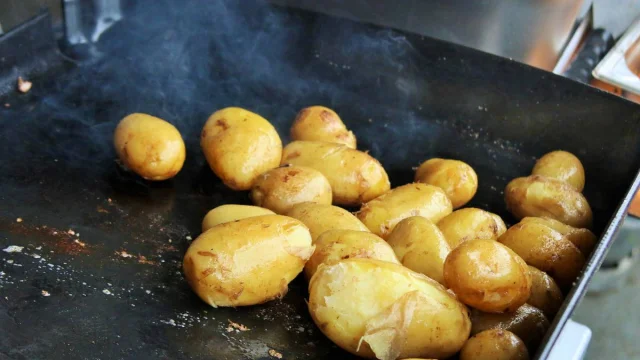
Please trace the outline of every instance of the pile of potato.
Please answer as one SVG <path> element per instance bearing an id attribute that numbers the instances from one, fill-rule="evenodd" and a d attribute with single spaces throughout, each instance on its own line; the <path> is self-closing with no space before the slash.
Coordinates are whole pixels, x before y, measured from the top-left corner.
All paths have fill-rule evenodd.
<path id="1" fill-rule="evenodd" d="M 458 160 L 430 158 L 416 170 L 415 182 L 391 189 L 386 171 L 374 157 L 356 149 L 356 138 L 334 111 L 318 105 L 301 110 L 290 129 L 293 142 L 284 147 L 274 127 L 263 117 L 241 108 L 226 108 L 211 114 L 201 133 L 201 147 L 213 172 L 232 190 L 248 190 L 255 206 L 227 204 L 211 210 L 202 221 L 202 232 L 185 253 L 183 267 L 187 281 L 202 300 L 214 307 L 255 305 L 285 296 L 289 283 L 303 271 L 309 283 L 308 311 L 320 330 L 337 345 L 354 354 L 371 359 L 444 359 L 458 354 L 460 359 L 527 359 L 540 342 L 563 300 L 563 293 L 571 287 L 598 239 L 589 229 L 593 217 L 588 203 L 581 193 L 585 179 L 581 162 L 572 154 L 562 151 L 551 152 L 539 159 L 530 176 L 512 180 L 505 189 L 506 206 L 520 222 L 508 229 L 499 215 L 477 208 L 461 208 L 475 196 L 479 179 L 471 166 Z M 114 144 L 123 164 L 146 179 L 162 180 L 175 176 L 184 163 L 185 151 L 181 136 L 173 126 L 149 115 L 134 114 L 123 119 L 116 129 Z M 354 214 L 336 205 L 361 207 Z"/>

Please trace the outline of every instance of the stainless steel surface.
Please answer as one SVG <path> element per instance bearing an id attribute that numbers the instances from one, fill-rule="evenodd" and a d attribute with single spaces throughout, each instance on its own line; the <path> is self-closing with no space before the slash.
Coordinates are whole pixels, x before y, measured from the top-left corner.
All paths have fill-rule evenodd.
<path id="1" fill-rule="evenodd" d="M 468 46 L 498 55 L 510 58 L 547 70 L 553 69 L 578 19 L 588 10 L 591 0 L 515 0 L 511 1 L 499 0 L 453 0 L 449 1 L 429 0 L 367 0 L 353 1 L 329 0 L 320 2 L 313 0 L 272 0 L 276 3 L 308 9 L 333 15 L 395 28 L 441 39 Z"/>
<path id="2" fill-rule="evenodd" d="M 637 73 L 640 62 L 640 52 L 638 50 L 640 39 L 640 18 L 638 18 L 629 28 L 613 48 L 598 65 L 593 72 L 593 76 L 598 79 L 619 87 L 636 94 L 640 94 L 640 78 Z"/>

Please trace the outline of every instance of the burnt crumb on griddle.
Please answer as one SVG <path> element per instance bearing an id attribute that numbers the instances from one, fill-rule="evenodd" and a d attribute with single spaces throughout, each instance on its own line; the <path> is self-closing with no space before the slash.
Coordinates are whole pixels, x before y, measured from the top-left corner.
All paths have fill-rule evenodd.
<path id="1" fill-rule="evenodd" d="M 270 349 L 268 352 L 270 356 L 271 356 L 278 359 L 282 359 L 282 354 L 273 349 Z"/>
<path id="2" fill-rule="evenodd" d="M 29 92 L 32 87 L 32 82 L 25 80 L 21 77 L 18 77 L 17 83 L 17 87 L 20 92 L 25 93 Z"/>
<path id="3" fill-rule="evenodd" d="M 244 325 L 242 324 L 236 323 L 228 319 L 228 320 L 230 327 L 234 328 L 240 331 L 249 331 L 250 329 Z"/>

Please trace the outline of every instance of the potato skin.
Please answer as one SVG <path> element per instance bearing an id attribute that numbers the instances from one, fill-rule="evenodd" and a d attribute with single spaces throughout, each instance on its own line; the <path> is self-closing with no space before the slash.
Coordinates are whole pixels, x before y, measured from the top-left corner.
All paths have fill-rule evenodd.
<path id="1" fill-rule="evenodd" d="M 434 222 L 438 221 L 452 212 L 452 204 L 442 189 L 435 186 L 419 183 L 413 183 L 397 187 L 364 204 L 356 215 L 373 233 L 383 238 L 387 237 L 395 227 L 397 223 L 406 218 L 412 216 L 422 216 Z"/>
<path id="2" fill-rule="evenodd" d="M 247 110 L 235 107 L 228 107 L 213 113 L 204 125 L 201 135 L 201 146 L 207 161 L 214 173 L 229 187 L 234 190 L 249 190 L 258 176 L 268 170 L 278 167 L 280 162 L 282 151 L 282 143 L 278 134 L 273 126 L 264 118 Z"/>
<path id="3" fill-rule="evenodd" d="M 505 199 L 507 207 L 518 220 L 528 216 L 537 217 L 548 217 L 577 228 L 590 228 L 592 221 L 592 211 L 587 201 L 583 195 L 565 182 L 536 175 L 524 177 L 513 179 L 505 188 Z"/>
<path id="4" fill-rule="evenodd" d="M 311 278 L 321 264 L 333 264 L 340 261 L 351 258 L 362 258 L 373 259 L 400 264 L 393 250 L 389 244 L 379 237 L 369 232 L 349 230 L 330 230 L 321 234 L 314 243 L 316 248 L 313 254 L 306 264 L 304 269 L 307 279 Z"/>
<path id="5" fill-rule="evenodd" d="M 395 227 L 387 239 L 388 244 L 392 247 L 401 263 L 406 267 L 412 270 L 425 275 L 437 281 L 444 285 L 444 278 L 443 274 L 444 262 L 451 250 L 449 245 L 444 236 L 435 224 L 423 217 L 419 216 L 413 216 L 400 221 Z"/>
<path id="6" fill-rule="evenodd" d="M 270 170 L 260 175 L 255 181 L 251 191 L 251 198 L 254 204 L 271 210 L 278 214 L 283 214 L 290 210 L 294 205 L 304 202 L 313 202 L 330 205 L 332 202 L 332 191 L 331 186 L 325 176 L 318 171 L 311 168 L 294 166 L 286 166 Z"/>
<path id="7" fill-rule="evenodd" d="M 553 279 L 546 273 L 534 267 L 529 266 L 529 273 L 532 279 L 532 284 L 531 293 L 527 301 L 527 303 L 541 310 L 548 319 L 553 319 L 561 306 L 564 299 L 561 290 Z"/>
<path id="8" fill-rule="evenodd" d="M 553 219 L 541 217 L 525 217 L 519 223 L 529 223 L 533 222 L 541 224 L 551 228 L 559 232 L 575 245 L 583 254 L 587 258 L 594 249 L 597 242 L 597 237 L 589 230 L 585 228 L 576 228 Z"/>
<path id="9" fill-rule="evenodd" d="M 333 191 L 333 203 L 348 206 L 358 206 L 375 198 L 386 192 L 391 188 L 387 173 L 378 161 L 366 153 L 352 149 L 342 144 L 314 141 L 295 141 L 284 147 L 281 165 L 289 164 L 310 167 L 319 171 L 328 179 Z"/>
<path id="10" fill-rule="evenodd" d="M 368 228 L 352 214 L 346 210 L 336 206 L 308 202 L 294 205 L 285 215 L 299 220 L 307 226 L 314 242 L 324 231 L 339 229 L 361 231 L 369 232 Z"/>
<path id="11" fill-rule="evenodd" d="M 259 304 L 284 296 L 288 288 L 288 283 L 302 271 L 305 263 L 312 254 L 314 249 L 308 229 L 299 221 L 288 217 L 277 215 L 264 215 L 221 224 L 212 228 L 199 236 L 189 247 L 184 257 L 183 268 L 186 279 L 196 294 L 204 301 L 214 307 L 225 306 L 243 306 Z"/>
<path id="12" fill-rule="evenodd" d="M 332 110 L 323 106 L 312 106 L 303 109 L 298 113 L 291 128 L 290 133 L 292 140 L 318 141 L 322 141 L 342 144 L 354 149 L 356 148 L 356 138 L 353 132 L 349 131 L 338 115 Z"/>
<path id="13" fill-rule="evenodd" d="M 501 313 L 501 314 L 484 312 L 474 309 L 471 310 L 471 316 L 472 326 L 471 335 L 475 335 L 483 331 L 491 329 L 500 329 L 510 331 L 520 338 L 525 344 L 530 352 L 535 352 L 550 325 L 549 321 L 545 316 L 542 311 L 528 304 L 524 304 L 514 312 Z"/>
<path id="14" fill-rule="evenodd" d="M 464 208 L 453 212 L 439 221 L 437 225 L 453 249 L 465 241 L 480 239 L 496 239 L 506 231 L 506 226 L 503 220 L 497 215 L 478 208 Z"/>
<path id="15" fill-rule="evenodd" d="M 546 154 L 539 159 L 537 161 L 532 171 L 532 175 L 538 175 L 559 180 L 567 183 L 577 191 L 582 193 L 585 183 L 585 174 L 583 166 L 579 159 L 571 153 L 564 151 L 554 151 Z"/>
<path id="16" fill-rule="evenodd" d="M 497 240 L 510 248 L 529 264 L 549 274 L 558 284 L 562 288 L 569 289 L 585 265 L 585 258 L 575 245 L 558 232 L 547 226 L 537 223 L 518 223 L 510 228 Z"/>
<path id="17" fill-rule="evenodd" d="M 498 329 L 489 329 L 481 332 L 473 336 L 466 342 L 460 353 L 460 360 L 529 360 L 529 355 L 527 349 L 523 341 L 510 331 Z"/>
<path id="18" fill-rule="evenodd" d="M 414 357 L 427 358 L 446 358 L 460 350 L 469 335 L 470 325 L 467 308 L 446 291 L 443 286 L 431 279 L 397 264 L 371 259 L 349 259 L 330 265 L 320 266 L 311 280 L 309 288 L 309 310 L 314 321 L 325 335 L 340 347 L 356 355 L 367 358 L 390 359 Z"/>
<path id="19" fill-rule="evenodd" d="M 174 177 L 181 169 L 184 163 L 186 155 L 186 150 L 184 142 L 178 130 L 171 124 L 159 118 L 150 115 L 139 113 L 134 113 L 123 118 L 115 129 L 114 138 L 114 147 L 119 158 L 125 166 L 147 180 L 160 181 Z"/>
<path id="20" fill-rule="evenodd" d="M 267 215 L 271 215 L 275 214 L 273 211 L 256 206 L 229 204 L 216 207 L 208 212 L 203 219 L 202 224 L 202 233 L 213 227 L 220 224 L 256 216 Z"/>
<path id="21" fill-rule="evenodd" d="M 514 311 L 526 302 L 530 294 L 532 283 L 528 268 L 524 260 L 507 247 L 493 240 L 473 240 L 465 242 L 451 251 L 444 264 L 444 278 L 446 286 L 454 292 L 463 303 L 486 312 L 495 312 Z"/>
<path id="22" fill-rule="evenodd" d="M 476 193 L 478 185 L 478 180 L 477 175 L 471 166 L 461 161 L 448 159 L 433 158 L 426 161 L 420 165 L 415 174 L 415 181 L 437 186 L 442 188 L 451 201 L 454 209 L 461 207 L 470 201 Z"/>

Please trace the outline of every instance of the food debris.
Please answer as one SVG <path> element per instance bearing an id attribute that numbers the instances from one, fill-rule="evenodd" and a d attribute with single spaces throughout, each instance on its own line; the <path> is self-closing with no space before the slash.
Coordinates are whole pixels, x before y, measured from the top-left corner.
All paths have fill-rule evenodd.
<path id="1" fill-rule="evenodd" d="M 186 238 L 186 240 L 190 241 L 193 239 L 191 238 L 193 237 L 189 236 L 184 237 Z"/>
<path id="2" fill-rule="evenodd" d="M 249 328 L 242 324 L 239 324 L 232 321 L 228 319 L 230 326 L 238 330 L 242 331 L 246 331 L 250 330 Z"/>
<path id="3" fill-rule="evenodd" d="M 102 292 L 107 295 L 114 295 L 109 291 L 111 290 L 105 289 L 103 289 Z"/>
<path id="4" fill-rule="evenodd" d="M 10 259 L 9 259 L 5 261 L 9 264 L 13 264 L 14 262 L 14 260 Z"/>
<path id="5" fill-rule="evenodd" d="M 118 252 L 116 252 L 116 254 L 124 258 L 129 258 L 134 256 L 130 254 L 123 250 L 124 251 Z"/>
<path id="6" fill-rule="evenodd" d="M 85 245 L 87 244 L 77 239 L 74 239 L 74 242 L 83 247 L 87 246 Z"/>
<path id="7" fill-rule="evenodd" d="M 50 295 L 50 293 L 48 291 L 44 290 L 41 291 L 42 296 L 49 297 Z"/>
<path id="8" fill-rule="evenodd" d="M 282 354 L 273 349 L 270 349 L 268 352 L 270 356 L 274 357 L 275 358 L 282 359 Z"/>
<path id="9" fill-rule="evenodd" d="M 32 82 L 25 80 L 21 77 L 18 77 L 17 86 L 18 86 L 18 90 L 23 93 L 27 93 L 32 87 Z"/>
<path id="10" fill-rule="evenodd" d="M 102 213 L 109 213 L 109 211 L 105 209 L 100 206 L 97 206 L 97 212 Z"/>
<path id="11" fill-rule="evenodd" d="M 140 255 L 139 257 L 138 255 L 138 262 L 142 264 L 156 265 L 154 264 L 156 263 L 152 261 L 147 259 L 145 256 Z"/>
<path id="12" fill-rule="evenodd" d="M 75 231 L 71 229 L 70 229 L 66 232 L 71 235 L 75 235 Z"/>
<path id="13" fill-rule="evenodd" d="M 11 104 L 7 103 L 6 103 L 3 105 L 7 108 L 11 107 Z"/>
<path id="14" fill-rule="evenodd" d="M 21 251 L 25 248 L 21 246 L 11 245 L 6 248 L 2 250 L 5 252 L 10 253 L 23 252 Z"/>
<path id="15" fill-rule="evenodd" d="M 227 332 L 233 332 L 234 330 L 234 328 L 230 326 L 229 325 L 226 329 Z"/>
<path id="16" fill-rule="evenodd" d="M 24 220 L 22 218 L 18 217 L 16 220 L 16 222 L 20 223 Z"/>

